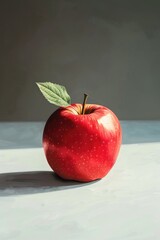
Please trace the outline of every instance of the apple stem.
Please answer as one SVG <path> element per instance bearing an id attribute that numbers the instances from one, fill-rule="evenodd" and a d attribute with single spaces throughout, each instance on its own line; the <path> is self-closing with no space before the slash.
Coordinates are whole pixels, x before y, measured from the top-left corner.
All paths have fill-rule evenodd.
<path id="1" fill-rule="evenodd" d="M 82 107 L 82 111 L 81 114 L 84 115 L 85 110 L 85 106 L 88 96 L 87 94 L 84 94 L 84 98 Z"/>

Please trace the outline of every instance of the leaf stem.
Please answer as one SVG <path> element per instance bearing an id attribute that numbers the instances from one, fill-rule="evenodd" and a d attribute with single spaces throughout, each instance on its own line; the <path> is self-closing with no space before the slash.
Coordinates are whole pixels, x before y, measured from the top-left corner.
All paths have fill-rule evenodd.
<path id="1" fill-rule="evenodd" d="M 85 106 L 88 96 L 87 94 L 84 94 L 84 98 L 82 107 L 82 111 L 81 114 L 84 115 L 85 110 Z"/>

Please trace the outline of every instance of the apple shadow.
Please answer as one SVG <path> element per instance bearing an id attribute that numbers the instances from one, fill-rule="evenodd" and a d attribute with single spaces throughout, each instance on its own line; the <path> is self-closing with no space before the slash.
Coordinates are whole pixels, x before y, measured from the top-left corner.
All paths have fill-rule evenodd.
<path id="1" fill-rule="evenodd" d="M 31 171 L 29 172 L 24 172 L 4 173 L 0 174 L 0 197 L 7 196 L 19 195 L 30 194 L 42 193 L 54 191 L 64 190 L 81 187 L 91 184 L 98 181 L 98 180 L 91 182 L 85 183 L 77 182 L 79 181 L 64 180 L 51 171 Z"/>

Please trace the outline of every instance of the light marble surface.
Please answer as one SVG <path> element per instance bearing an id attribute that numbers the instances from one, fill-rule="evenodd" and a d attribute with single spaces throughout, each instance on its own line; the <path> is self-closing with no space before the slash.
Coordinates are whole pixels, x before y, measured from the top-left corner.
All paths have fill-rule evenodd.
<path id="1" fill-rule="evenodd" d="M 0 123 L 0 240 L 30 240 L 28 239 L 48 240 L 125 240 L 160 240 L 160 230 L 159 226 L 160 220 L 160 122 L 148 121 L 122 121 L 123 135 L 123 144 L 116 164 L 107 176 L 102 180 L 84 184 L 61 180 L 52 173 L 45 159 L 41 143 L 41 139 L 44 123 L 33 122 L 25 123 Z"/>

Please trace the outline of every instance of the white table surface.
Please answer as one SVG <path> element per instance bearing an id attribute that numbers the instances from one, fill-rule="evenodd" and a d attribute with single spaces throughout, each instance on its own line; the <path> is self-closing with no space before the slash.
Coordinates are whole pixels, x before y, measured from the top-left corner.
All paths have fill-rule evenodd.
<path id="1" fill-rule="evenodd" d="M 116 164 L 107 176 L 103 179 L 99 181 L 84 184 L 61 180 L 54 175 L 47 163 L 41 145 L 41 139 L 44 123 L 33 122 L 25 123 L 0 123 L 0 240 L 45 240 L 43 239 L 52 240 L 119 240 L 160 240 L 160 122 L 156 121 L 122 121 L 123 135 L 123 144 Z"/>

